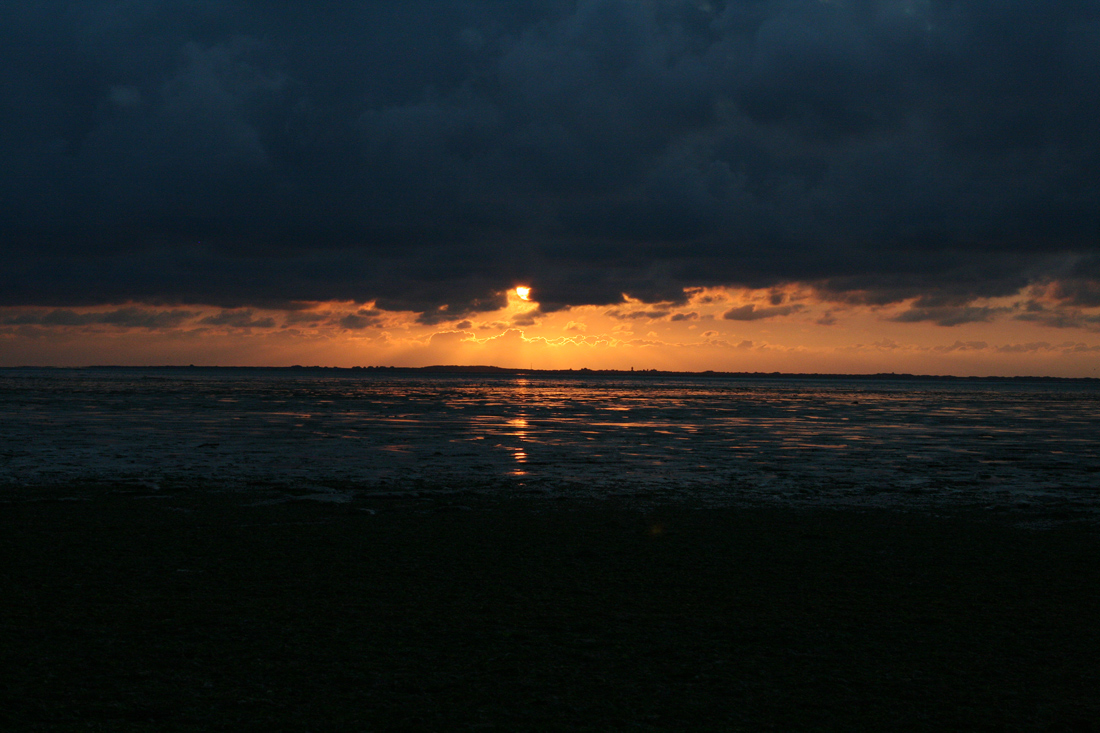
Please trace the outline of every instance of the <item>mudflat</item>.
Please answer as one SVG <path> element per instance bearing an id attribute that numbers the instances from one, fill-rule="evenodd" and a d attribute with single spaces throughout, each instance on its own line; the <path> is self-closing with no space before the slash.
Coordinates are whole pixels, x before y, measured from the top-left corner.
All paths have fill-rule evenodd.
<path id="1" fill-rule="evenodd" d="M 739 507 L 451 496 L 444 500 L 382 497 L 342 504 L 302 501 L 251 504 L 235 494 L 185 493 L 143 496 L 106 490 L 75 497 L 63 491 L 0 503 L 0 727 L 7 731 L 408 730 L 1100 730 L 1100 530 L 1093 524 L 1062 522 L 1037 530 L 983 514 Z"/>

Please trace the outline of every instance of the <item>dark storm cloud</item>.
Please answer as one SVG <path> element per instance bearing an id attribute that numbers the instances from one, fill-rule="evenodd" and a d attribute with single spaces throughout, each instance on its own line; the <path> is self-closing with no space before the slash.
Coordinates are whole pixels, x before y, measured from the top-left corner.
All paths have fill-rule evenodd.
<path id="1" fill-rule="evenodd" d="M 505 289 L 530 284 L 545 311 L 576 304 L 615 304 L 624 292 L 647 302 L 683 303 L 683 287 L 728 284 L 764 287 L 807 281 L 835 299 L 879 304 L 922 295 L 952 302 L 922 310 L 964 308 L 973 297 L 1011 294 L 1031 283 L 1061 281 L 1062 298 L 1078 306 L 1097 305 L 1100 291 L 1100 4 L 1087 0 L 727 0 L 580 0 L 300 3 L 215 0 L 181 3 L 48 1 L 0 6 L 0 140 L 6 159 L 0 177 L 0 305 L 71 306 L 104 303 L 206 303 L 234 309 L 337 299 L 419 310 L 429 323 L 503 305 Z"/>

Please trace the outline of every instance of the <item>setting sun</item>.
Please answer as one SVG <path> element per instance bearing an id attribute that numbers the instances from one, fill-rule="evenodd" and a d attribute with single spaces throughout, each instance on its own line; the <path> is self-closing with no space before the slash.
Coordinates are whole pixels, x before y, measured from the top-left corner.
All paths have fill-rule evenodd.
<path id="1" fill-rule="evenodd" d="M 515 288 L 515 292 L 521 300 L 528 301 L 530 295 L 531 289 L 527 287 L 520 286 Z"/>

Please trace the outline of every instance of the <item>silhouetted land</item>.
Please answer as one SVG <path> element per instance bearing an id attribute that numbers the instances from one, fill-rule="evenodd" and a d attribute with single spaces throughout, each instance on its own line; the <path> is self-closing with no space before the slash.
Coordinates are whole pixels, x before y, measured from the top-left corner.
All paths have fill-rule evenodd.
<path id="1" fill-rule="evenodd" d="M 632 506 L 628 503 L 476 498 L 368 497 L 343 506 L 304 501 L 248 506 L 241 495 L 203 493 L 129 494 L 107 487 L 8 496 L 0 506 L 0 563 L 5 598 L 0 606 L 0 728 L 7 731 L 408 730 L 1096 730 L 1100 723 L 1100 536 L 1093 525 L 1064 524 L 1041 530 L 1016 527 L 975 515 L 936 516 L 867 511 Z"/>
<path id="2" fill-rule="evenodd" d="M 139 369 L 145 371 L 165 370 L 251 372 L 290 372 L 343 375 L 365 374 L 424 375 L 434 374 L 524 376 L 568 376 L 728 378 L 759 380 L 857 380 L 880 381 L 1005 382 L 1100 383 L 1100 378 L 1092 377 L 1015 376 L 975 376 L 929 375 L 901 373 L 848 374 L 844 373 L 810 373 L 707 371 L 675 371 L 651 369 L 625 370 L 580 368 L 561 370 L 507 368 L 488 365 L 436 365 L 421 367 L 370 366 L 341 367 L 300 365 L 276 367 L 170 365 L 133 367 L 108 365 L 82 367 L 93 370 L 127 370 Z M 52 367 L 0 367 L 3 370 Z"/>

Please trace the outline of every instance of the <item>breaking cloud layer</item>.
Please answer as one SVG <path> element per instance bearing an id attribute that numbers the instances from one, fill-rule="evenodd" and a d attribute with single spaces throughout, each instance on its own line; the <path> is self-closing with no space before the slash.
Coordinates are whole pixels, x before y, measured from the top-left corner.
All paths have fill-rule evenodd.
<path id="1" fill-rule="evenodd" d="M 500 308 L 510 286 L 529 283 L 543 309 L 621 303 L 623 292 L 646 303 L 684 303 L 684 288 L 722 284 L 760 288 L 807 282 L 831 299 L 875 305 L 921 298 L 905 318 L 950 324 L 990 318 L 972 299 L 1010 295 L 1031 284 L 1046 284 L 1067 307 L 1100 305 L 1100 3 L 1078 0 L 728 0 L 578 0 L 301 3 L 199 2 L 43 2 L 0 6 L 0 138 L 7 156 L 0 178 L 0 306 L 69 307 L 136 302 L 172 309 L 185 304 L 264 309 L 302 301 L 351 301 L 424 313 L 428 323 Z M 734 321 L 777 316 L 787 305 L 726 312 Z M 348 315 L 344 328 L 368 328 L 378 312 Z M 220 326 L 265 327 L 242 310 Z"/>

